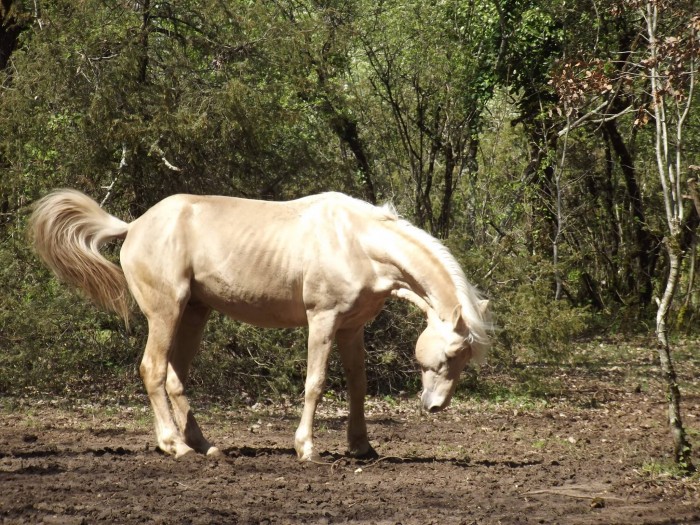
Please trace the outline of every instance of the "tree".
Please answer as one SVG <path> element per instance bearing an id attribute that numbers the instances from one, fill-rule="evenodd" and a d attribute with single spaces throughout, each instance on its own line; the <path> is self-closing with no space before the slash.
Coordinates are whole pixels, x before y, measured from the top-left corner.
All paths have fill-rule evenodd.
<path id="1" fill-rule="evenodd" d="M 18 48 L 20 34 L 29 28 L 33 19 L 31 14 L 25 11 L 18 1 L 14 0 L 0 0 L 0 85 L 7 86 L 11 80 L 12 74 L 8 67 L 12 53 Z M 5 215 L 10 208 L 9 195 L 4 194 L 0 201 L 0 214 Z M 0 150 L 0 169 L 7 169 L 7 162 Z"/>
<path id="2" fill-rule="evenodd" d="M 26 11 L 21 4 L 19 0 L 0 0 L 0 70 L 5 70 L 12 54 L 18 46 L 19 38 L 21 33 L 29 28 L 33 18 L 32 14 Z"/>
<path id="3" fill-rule="evenodd" d="M 409 174 L 414 217 L 417 223 L 439 237 L 448 237 L 452 223 L 454 193 L 465 173 L 476 173 L 476 155 L 482 112 L 493 92 L 495 56 L 491 35 L 497 22 L 496 12 L 490 2 L 442 2 L 439 6 L 427 5 L 423 2 L 405 2 L 383 1 L 373 6 L 360 35 L 367 62 L 370 68 L 369 89 L 387 111 L 394 128 L 384 131 L 399 150 L 392 153 L 395 169 Z M 384 128 L 386 122 L 376 123 Z"/>
<path id="4" fill-rule="evenodd" d="M 648 56 L 642 63 L 646 70 L 651 96 L 651 113 L 655 124 L 654 137 L 654 148 L 659 179 L 661 184 L 667 228 L 664 246 L 668 259 L 668 269 L 661 298 L 657 301 L 656 330 L 661 367 L 667 386 L 669 409 L 669 421 L 674 443 L 674 459 L 687 471 L 694 471 L 695 467 L 691 460 L 691 447 L 682 422 L 680 408 L 681 395 L 672 359 L 668 334 L 669 328 L 669 314 L 677 290 L 683 259 L 699 221 L 696 208 L 684 203 L 684 194 L 688 187 L 688 171 L 684 159 L 684 131 L 693 98 L 696 74 L 696 61 L 700 54 L 700 15 L 690 16 L 688 12 L 658 0 L 646 0 L 641 4 L 637 4 L 645 21 L 648 40 Z M 661 42 L 660 18 L 671 18 L 683 20 L 681 27 L 672 27 L 679 33 L 667 34 Z"/>
<path id="5" fill-rule="evenodd" d="M 622 170 L 630 198 L 642 277 L 650 280 L 655 254 L 649 248 L 648 226 L 642 211 L 642 201 L 632 158 L 618 131 L 617 125 L 626 115 L 635 114 L 634 129 L 648 134 L 653 144 L 653 161 L 656 166 L 658 190 L 663 209 L 659 223 L 663 231 L 663 249 L 666 255 L 661 296 L 657 300 L 655 331 L 662 373 L 666 382 L 669 405 L 669 422 L 674 442 L 674 458 L 679 465 L 689 471 L 695 470 L 691 460 L 691 448 L 683 426 L 680 411 L 680 391 L 672 358 L 669 337 L 669 318 L 682 270 L 683 259 L 690 246 L 700 219 L 696 210 L 683 196 L 688 190 L 688 174 L 684 132 L 693 102 L 699 44 L 700 17 L 695 14 L 690 3 L 655 0 L 625 0 L 610 11 L 616 16 L 629 16 L 637 25 L 637 38 L 623 40 L 632 46 L 622 54 L 624 61 L 615 63 L 613 58 L 588 57 L 563 64 L 554 82 L 563 100 L 577 105 L 578 115 L 561 133 L 568 133 L 575 127 L 592 123 L 603 127 L 607 138 L 620 158 Z M 641 299 L 646 299 L 651 293 L 651 283 L 644 283 Z M 633 9 L 625 13 L 624 8 Z"/>
<path id="6" fill-rule="evenodd" d="M 296 62 L 302 66 L 298 72 L 299 97 L 307 102 L 325 119 L 344 147 L 348 148 L 354 159 L 363 198 L 372 203 L 377 204 L 377 191 L 370 153 L 361 132 L 361 128 L 352 94 L 348 89 L 356 43 L 353 37 L 358 11 L 361 7 L 358 2 L 341 1 L 280 2 L 276 4 L 283 18 L 289 23 L 291 36 L 297 43 L 298 55 Z M 310 77 L 316 79 L 312 84 L 307 81 Z"/>
<path id="7" fill-rule="evenodd" d="M 563 47 L 562 19 L 553 3 L 527 0 L 499 0 L 493 2 L 499 16 L 498 42 L 499 46 L 498 74 L 500 83 L 505 86 L 516 96 L 519 114 L 513 123 L 522 125 L 528 141 L 529 161 L 523 176 L 523 190 L 520 197 L 527 201 L 530 215 L 531 233 L 528 239 L 529 251 L 545 253 L 556 267 L 560 264 L 559 250 L 560 246 L 562 203 L 556 187 L 555 175 L 561 175 L 556 170 L 558 137 L 552 111 L 558 101 L 557 94 L 548 84 L 550 71 L 556 58 L 561 55 Z M 554 277 L 554 296 L 560 287 L 559 278 Z"/>

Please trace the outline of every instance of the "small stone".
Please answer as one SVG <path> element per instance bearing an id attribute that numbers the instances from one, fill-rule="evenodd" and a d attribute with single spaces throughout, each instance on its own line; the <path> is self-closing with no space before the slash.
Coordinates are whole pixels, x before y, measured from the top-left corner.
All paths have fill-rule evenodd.
<path id="1" fill-rule="evenodd" d="M 602 498 L 598 497 L 591 499 L 590 507 L 593 509 L 601 508 L 605 507 L 605 500 Z"/>

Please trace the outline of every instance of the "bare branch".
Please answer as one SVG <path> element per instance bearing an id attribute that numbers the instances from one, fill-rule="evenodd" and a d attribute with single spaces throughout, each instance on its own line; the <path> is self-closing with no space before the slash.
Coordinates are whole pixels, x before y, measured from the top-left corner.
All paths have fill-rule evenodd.
<path id="1" fill-rule="evenodd" d="M 112 190 L 114 187 L 122 172 L 123 168 L 127 166 L 126 157 L 127 153 L 127 149 L 126 144 L 122 144 L 122 154 L 120 162 L 115 176 L 109 186 L 104 187 L 102 188 L 107 190 L 107 192 L 100 204 L 100 207 L 104 207 L 105 204 L 111 195 Z"/>

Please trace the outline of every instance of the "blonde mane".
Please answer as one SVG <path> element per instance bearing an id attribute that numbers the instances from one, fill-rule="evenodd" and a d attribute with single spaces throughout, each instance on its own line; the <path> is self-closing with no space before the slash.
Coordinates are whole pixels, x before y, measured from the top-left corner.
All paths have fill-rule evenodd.
<path id="1" fill-rule="evenodd" d="M 463 317 L 469 327 L 473 340 L 472 345 L 475 352 L 474 362 L 482 362 L 490 345 L 488 332 L 492 329 L 489 311 L 483 313 L 480 305 L 484 298 L 476 288 L 468 282 L 463 270 L 453 255 L 441 241 L 406 220 L 401 218 L 392 204 L 388 203 L 382 206 L 383 210 L 391 215 L 405 232 L 413 239 L 432 253 L 445 269 L 454 284 L 463 312 Z"/>

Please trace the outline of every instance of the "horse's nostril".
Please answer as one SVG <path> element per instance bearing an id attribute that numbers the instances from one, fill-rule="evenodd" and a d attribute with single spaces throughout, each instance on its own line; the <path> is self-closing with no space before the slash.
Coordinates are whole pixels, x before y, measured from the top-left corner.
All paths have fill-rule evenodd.
<path id="1" fill-rule="evenodd" d="M 440 411 L 440 407 L 438 406 L 432 406 L 429 408 L 429 412 L 431 413 L 435 413 Z"/>

